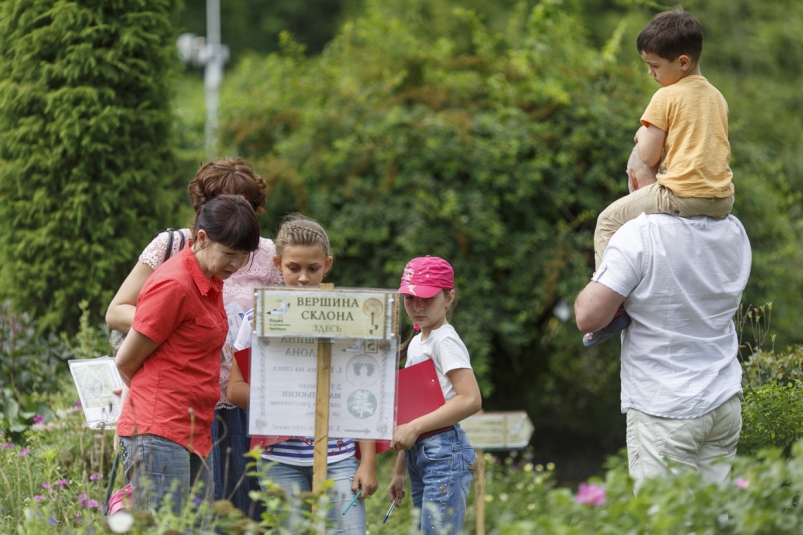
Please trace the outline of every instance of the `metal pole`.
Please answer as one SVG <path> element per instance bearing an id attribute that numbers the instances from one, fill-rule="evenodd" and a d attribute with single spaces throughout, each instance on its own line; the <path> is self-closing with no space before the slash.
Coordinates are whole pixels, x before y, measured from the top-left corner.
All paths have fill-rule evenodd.
<path id="1" fill-rule="evenodd" d="M 220 6 L 220 0 L 207 0 L 206 4 L 207 12 L 207 44 L 209 55 L 205 64 L 205 74 L 204 78 L 206 106 L 205 142 L 206 159 L 214 159 L 217 140 L 218 96 L 223 74 L 223 65 L 225 61 L 225 56 L 221 49 Z"/>

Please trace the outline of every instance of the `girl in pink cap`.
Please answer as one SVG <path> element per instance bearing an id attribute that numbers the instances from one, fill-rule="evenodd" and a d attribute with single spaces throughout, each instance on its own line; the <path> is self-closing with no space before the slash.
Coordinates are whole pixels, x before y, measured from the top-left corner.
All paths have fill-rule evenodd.
<path id="1" fill-rule="evenodd" d="M 404 303 L 407 313 L 421 332 L 413 336 L 406 345 L 406 368 L 431 358 L 434 364 L 445 402 L 441 407 L 396 428 L 391 447 L 399 452 L 394 475 L 388 489 L 388 497 L 397 504 L 404 498 L 405 473 L 409 473 L 413 506 L 422 510 L 421 531 L 427 535 L 446 532 L 461 533 L 466 507 L 466 500 L 474 473 L 476 455 L 459 422 L 481 409 L 481 396 L 466 347 L 455 330 L 447 321 L 447 314 L 455 303 L 454 274 L 451 264 L 440 258 L 427 256 L 413 259 L 407 265 L 402 276 L 399 293 L 404 294 Z"/>

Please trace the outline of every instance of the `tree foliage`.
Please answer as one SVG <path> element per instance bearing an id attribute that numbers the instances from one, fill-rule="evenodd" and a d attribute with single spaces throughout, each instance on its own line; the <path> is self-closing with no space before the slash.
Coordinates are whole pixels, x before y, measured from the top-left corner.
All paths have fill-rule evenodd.
<path id="1" fill-rule="evenodd" d="M 100 313 L 148 238 L 172 209 L 180 190 L 172 186 L 175 172 L 170 149 L 171 112 L 167 76 L 175 57 L 173 27 L 174 2 L 170 0 L 92 0 L 79 3 L 66 0 L 10 0 L 0 3 L 0 173 L 0 224 L 6 233 L 0 245 L 2 298 L 11 298 L 16 308 L 33 313 L 40 328 L 77 327 L 80 300 L 89 299 L 90 309 Z"/>
<path id="2" fill-rule="evenodd" d="M 338 285 L 395 287 L 407 259 L 426 254 L 442 256 L 454 264 L 461 299 L 453 321 L 469 347 L 486 395 L 494 384 L 503 385 L 496 408 L 535 408 L 539 424 L 583 411 L 588 415 L 568 425 L 606 434 L 617 411 L 615 402 L 617 359 L 614 343 L 594 352 L 583 351 L 577 329 L 552 314 L 559 302 L 570 302 L 593 271 L 592 238 L 596 215 L 626 189 L 624 167 L 646 92 L 645 80 L 586 44 L 579 21 L 553 1 L 514 13 L 504 34 L 489 34 L 471 11 L 445 12 L 424 19 L 407 2 L 406 9 L 371 2 L 364 16 L 347 25 L 319 58 L 305 58 L 293 41 L 286 41 L 284 54 L 242 62 L 228 87 L 221 137 L 231 143 L 227 149 L 252 161 L 270 184 L 268 217 L 274 221 L 282 213 L 297 209 L 323 221 L 335 245 L 335 268 L 331 276 Z M 433 39 L 429 20 L 443 21 L 441 36 Z M 467 35 L 471 46 L 464 52 L 455 43 Z"/>
<path id="3" fill-rule="evenodd" d="M 273 221 L 283 213 L 296 209 L 321 220 L 332 235 L 336 259 L 332 278 L 338 285 L 394 287 L 408 258 L 426 254 L 443 256 L 453 263 L 462 297 L 453 321 L 468 345 L 486 396 L 497 386 L 488 406 L 497 409 L 528 409 L 541 433 L 559 431 L 576 440 L 592 438 L 594 447 L 613 450 L 624 435 L 618 411 L 618 345 L 613 341 L 591 350 L 583 348 L 573 322 L 559 320 L 554 311 L 571 304 L 593 271 L 592 236 L 597 214 L 626 190 L 624 168 L 640 115 L 655 89 L 638 65 L 618 60 L 621 32 L 599 49 L 589 43 L 579 17 L 556 0 L 545 0 L 530 11 L 521 5 L 502 33 L 489 32 L 474 13 L 443 2 L 368 2 L 364 15 L 348 23 L 318 58 L 304 57 L 302 48 L 286 35 L 282 54 L 243 60 L 227 85 L 222 133 L 228 151 L 252 160 L 271 186 L 267 219 Z M 754 293 L 799 280 L 778 267 L 794 258 L 796 230 L 778 209 L 785 201 L 784 178 L 770 169 L 760 151 L 745 151 L 736 165 L 742 219 L 755 245 Z"/>

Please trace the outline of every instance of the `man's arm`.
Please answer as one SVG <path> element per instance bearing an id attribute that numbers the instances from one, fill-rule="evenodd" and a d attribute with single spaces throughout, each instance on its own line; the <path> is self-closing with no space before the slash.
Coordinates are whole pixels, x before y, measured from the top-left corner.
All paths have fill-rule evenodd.
<path id="1" fill-rule="evenodd" d="M 580 292 L 575 302 L 574 307 L 577 327 L 582 332 L 596 332 L 610 323 L 619 307 L 627 296 L 623 296 L 600 283 L 592 281 Z"/>

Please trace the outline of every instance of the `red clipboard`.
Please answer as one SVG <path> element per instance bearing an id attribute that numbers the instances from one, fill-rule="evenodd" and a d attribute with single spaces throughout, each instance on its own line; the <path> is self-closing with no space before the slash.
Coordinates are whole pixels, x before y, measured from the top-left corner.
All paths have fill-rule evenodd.
<path id="1" fill-rule="evenodd" d="M 445 401 L 434 363 L 430 358 L 419 363 L 405 368 L 398 371 L 398 399 L 396 419 L 396 426 L 408 423 L 423 415 L 429 414 L 445 404 Z M 453 426 L 449 426 L 421 434 L 419 438 L 429 436 L 449 429 Z"/>
<path id="2" fill-rule="evenodd" d="M 246 383 L 250 383 L 250 363 L 251 349 L 247 347 L 246 349 L 240 350 L 234 353 L 234 357 Z M 251 438 L 250 448 L 259 447 L 264 448 L 277 443 L 282 442 L 290 438 L 290 436 L 267 436 L 253 435 Z"/>

